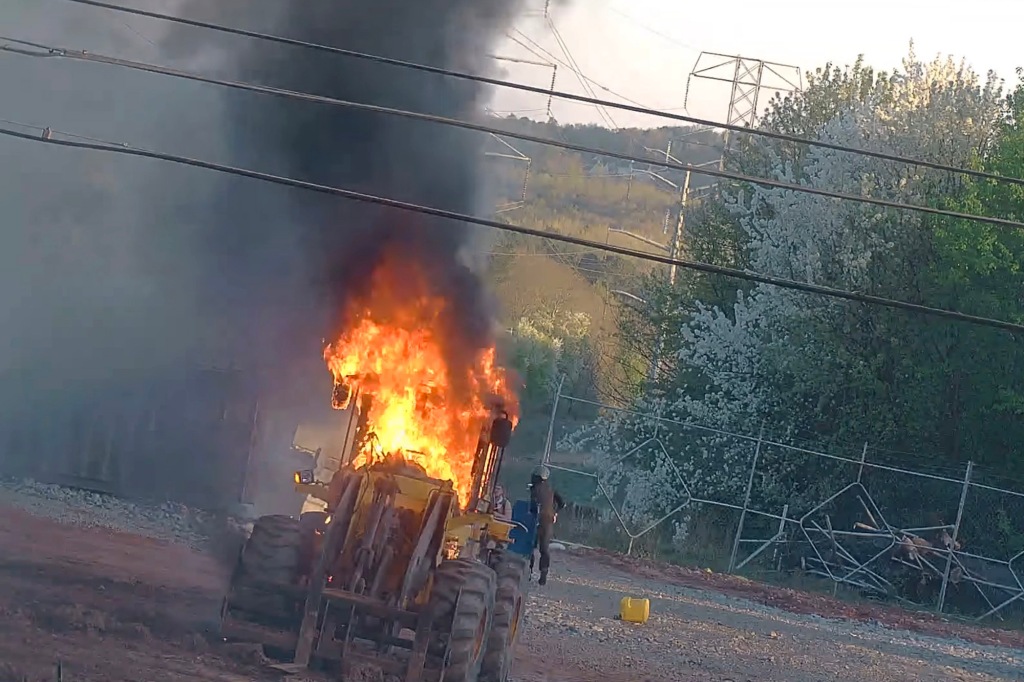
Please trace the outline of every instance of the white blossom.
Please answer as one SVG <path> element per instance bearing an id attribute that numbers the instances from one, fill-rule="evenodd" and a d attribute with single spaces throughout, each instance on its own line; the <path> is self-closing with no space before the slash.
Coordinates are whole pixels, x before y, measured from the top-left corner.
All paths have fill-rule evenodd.
<path id="1" fill-rule="evenodd" d="M 674 471 L 678 471 L 696 496 L 736 503 L 742 497 L 753 456 L 754 442 L 728 433 L 755 434 L 766 419 L 774 429 L 788 428 L 771 420 L 781 406 L 810 413 L 814 405 L 793 405 L 795 399 L 811 401 L 806 392 L 789 395 L 778 389 L 778 378 L 786 374 L 795 383 L 811 381 L 800 368 L 837 362 L 829 349 L 799 342 L 799 330 L 830 325 L 845 302 L 759 284 L 725 310 L 700 304 L 678 333 L 682 342 L 678 357 L 680 369 L 698 372 L 707 387 L 701 396 L 685 390 L 671 399 L 644 397 L 632 406 L 632 413 L 610 411 L 595 426 L 566 440 L 565 446 L 586 446 L 605 455 L 602 479 L 615 489 L 614 500 L 630 529 L 661 518 L 680 498 Z M 870 290 L 879 259 L 925 225 L 920 215 L 782 189 L 751 186 L 729 201 L 747 238 L 752 271 L 850 290 Z M 962 166 L 984 150 L 1001 113 L 999 86 L 991 76 L 985 84 L 970 70 L 947 59 L 924 64 L 910 55 L 899 74 L 862 101 L 840 112 L 820 128 L 819 139 L 835 144 Z M 771 178 L 852 195 L 867 195 L 903 203 L 922 204 L 929 189 L 953 181 L 940 171 L 822 148 L 809 149 L 798 168 L 782 160 L 766 142 L 763 151 L 776 162 Z M 663 442 L 676 468 L 666 466 L 665 457 L 648 453 L 617 462 L 618 458 L 655 435 Z M 800 467 L 801 462 L 773 462 L 765 480 L 784 481 L 788 467 Z"/>

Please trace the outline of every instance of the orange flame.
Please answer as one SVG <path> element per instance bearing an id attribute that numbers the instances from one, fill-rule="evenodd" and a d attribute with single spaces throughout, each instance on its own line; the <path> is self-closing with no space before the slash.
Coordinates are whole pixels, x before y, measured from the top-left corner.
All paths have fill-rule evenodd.
<path id="1" fill-rule="evenodd" d="M 345 409 L 355 393 L 372 398 L 366 419 L 373 437 L 365 441 L 353 461 L 355 468 L 396 457 L 421 466 L 430 477 L 452 481 L 463 507 L 469 503 L 473 464 L 481 429 L 494 416 L 493 408 L 499 403 L 515 424 L 519 405 L 505 370 L 497 365 L 494 346 L 480 350 L 453 367 L 448 360 L 443 324 L 449 303 L 431 291 L 429 280 L 408 263 L 393 268 L 386 262 L 374 273 L 366 300 L 352 303 L 345 317 L 345 331 L 324 349 L 324 358 L 335 382 L 335 408 Z"/>

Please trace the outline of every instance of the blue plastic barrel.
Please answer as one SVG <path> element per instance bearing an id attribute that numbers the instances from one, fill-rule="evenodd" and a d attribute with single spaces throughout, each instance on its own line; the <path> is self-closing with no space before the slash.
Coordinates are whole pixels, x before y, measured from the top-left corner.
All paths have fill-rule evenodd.
<path id="1" fill-rule="evenodd" d="M 530 512 L 530 500 L 518 500 L 513 504 L 512 521 L 518 525 L 510 534 L 512 541 L 508 548 L 513 552 L 525 556 L 529 556 L 533 549 L 535 540 L 537 521 L 535 515 Z"/>

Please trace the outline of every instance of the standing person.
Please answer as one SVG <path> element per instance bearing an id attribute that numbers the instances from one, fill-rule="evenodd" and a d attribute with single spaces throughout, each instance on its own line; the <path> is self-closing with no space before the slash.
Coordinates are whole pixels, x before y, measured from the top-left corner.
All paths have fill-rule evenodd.
<path id="1" fill-rule="evenodd" d="M 503 485 L 499 483 L 496 483 L 494 489 L 492 507 L 496 517 L 504 521 L 511 521 L 513 513 L 512 504 L 510 500 L 506 497 Z"/>
<path id="2" fill-rule="evenodd" d="M 549 548 L 553 533 L 553 529 L 558 511 L 565 507 L 564 500 L 549 482 L 550 474 L 549 468 L 543 465 L 538 465 L 533 472 L 530 485 L 531 493 L 531 511 L 537 520 L 536 535 L 536 547 L 540 554 L 540 573 L 538 584 L 542 586 L 546 584 L 547 576 L 550 563 L 550 553 Z M 530 566 L 532 577 L 534 560 L 534 556 L 532 552 Z"/>

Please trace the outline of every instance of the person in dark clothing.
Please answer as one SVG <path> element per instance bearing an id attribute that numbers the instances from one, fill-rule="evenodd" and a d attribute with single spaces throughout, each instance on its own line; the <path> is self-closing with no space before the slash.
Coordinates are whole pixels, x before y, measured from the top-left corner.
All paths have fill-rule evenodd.
<path id="1" fill-rule="evenodd" d="M 558 512 L 565 507 L 565 502 L 558 492 L 554 490 L 549 481 L 550 471 L 545 465 L 539 465 L 533 472 L 530 485 L 531 493 L 531 512 L 537 520 L 535 546 L 540 554 L 540 573 L 538 584 L 545 586 L 550 562 L 550 555 L 549 548 L 553 533 L 553 527 Z M 530 568 L 532 577 L 534 562 L 534 553 L 531 553 Z"/>

